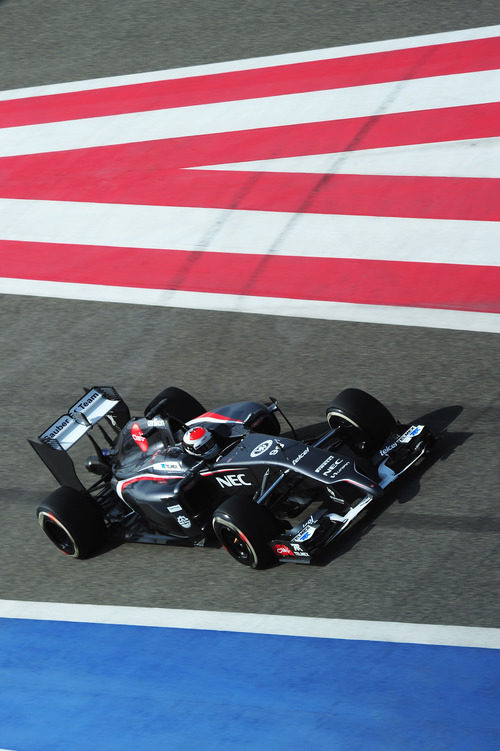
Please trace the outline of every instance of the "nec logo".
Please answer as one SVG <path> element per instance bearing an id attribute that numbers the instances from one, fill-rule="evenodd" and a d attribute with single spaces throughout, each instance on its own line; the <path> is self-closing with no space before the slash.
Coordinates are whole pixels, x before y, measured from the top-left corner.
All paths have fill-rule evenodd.
<path id="1" fill-rule="evenodd" d="M 217 481 L 221 487 L 243 486 L 251 486 L 251 483 L 244 481 L 244 473 L 239 474 L 233 474 L 227 475 L 223 477 L 216 477 Z"/>

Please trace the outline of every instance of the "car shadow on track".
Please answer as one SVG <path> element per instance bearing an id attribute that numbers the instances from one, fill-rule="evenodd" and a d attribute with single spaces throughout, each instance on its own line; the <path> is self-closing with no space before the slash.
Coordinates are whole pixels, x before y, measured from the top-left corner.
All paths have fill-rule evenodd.
<path id="1" fill-rule="evenodd" d="M 330 545 L 315 558 L 313 565 L 325 566 L 353 548 L 359 540 L 367 534 L 375 527 L 377 519 L 394 503 L 405 504 L 414 499 L 420 491 L 420 477 L 439 461 L 443 461 L 450 457 L 458 447 L 464 444 L 473 434 L 472 432 L 454 432 L 449 430 L 450 424 L 460 415 L 463 410 L 461 406 L 456 405 L 447 407 L 420 416 L 412 420 L 413 424 L 426 424 L 434 434 L 436 441 L 430 453 L 418 467 L 412 469 L 391 487 L 383 498 L 374 504 L 352 529 L 347 531 Z"/>

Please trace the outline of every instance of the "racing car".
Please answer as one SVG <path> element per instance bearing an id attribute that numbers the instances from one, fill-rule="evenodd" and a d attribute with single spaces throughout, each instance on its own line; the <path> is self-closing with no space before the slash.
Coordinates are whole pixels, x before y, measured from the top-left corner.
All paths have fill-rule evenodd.
<path id="1" fill-rule="evenodd" d="M 88 558 L 103 548 L 105 540 L 195 546 L 221 545 L 239 564 L 262 569 L 276 562 L 312 563 L 329 544 L 361 518 L 370 505 L 382 497 L 386 488 L 427 456 L 434 440 L 431 431 L 423 424 L 400 424 L 376 398 L 357 388 L 345 388 L 328 404 L 322 432 L 302 439 L 273 396 L 268 402 L 242 401 L 207 410 L 195 397 L 173 385 L 160 392 L 146 407 L 141 416 L 131 416 L 129 408 L 113 386 L 93 386 L 31 444 L 60 486 L 41 503 L 36 512 L 42 531 L 63 554 L 75 558 Z M 90 441 L 93 455 L 81 460 L 86 470 L 96 477 L 83 484 L 69 452 L 84 437 Z"/>

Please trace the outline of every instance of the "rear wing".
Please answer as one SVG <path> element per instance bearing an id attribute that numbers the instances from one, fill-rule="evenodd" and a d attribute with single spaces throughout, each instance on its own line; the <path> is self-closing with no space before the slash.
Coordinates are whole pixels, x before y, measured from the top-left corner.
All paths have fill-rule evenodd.
<path id="1" fill-rule="evenodd" d="M 29 440 L 30 444 L 60 484 L 82 490 L 83 486 L 76 474 L 72 460 L 66 452 L 87 433 L 97 453 L 102 453 L 101 448 L 90 433 L 92 427 L 104 419 L 116 436 L 130 418 L 129 409 L 114 387 L 93 386 L 65 414 L 61 416 L 39 436 L 39 442 Z M 112 445 L 113 440 L 100 425 L 100 431 L 108 445 Z"/>
<path id="2" fill-rule="evenodd" d="M 67 451 L 100 420 L 105 417 L 112 428 L 116 430 L 121 429 L 130 418 L 129 410 L 117 392 L 113 387 L 99 387 L 95 386 L 84 394 L 84 396 L 69 409 L 67 414 L 61 416 L 38 437 L 41 442 L 57 450 Z"/>

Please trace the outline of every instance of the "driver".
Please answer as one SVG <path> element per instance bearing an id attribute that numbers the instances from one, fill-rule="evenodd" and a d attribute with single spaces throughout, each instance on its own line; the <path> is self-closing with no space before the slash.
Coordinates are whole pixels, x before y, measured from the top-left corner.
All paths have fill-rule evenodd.
<path id="1" fill-rule="evenodd" d="M 185 432 L 182 441 L 183 448 L 188 453 L 203 459 L 211 459 L 217 456 L 220 451 L 220 448 L 217 442 L 215 434 L 207 428 L 202 426 L 197 426 L 189 429 Z"/>

